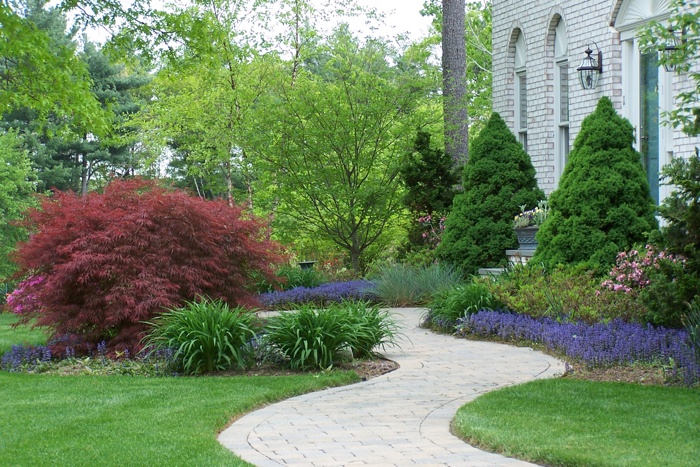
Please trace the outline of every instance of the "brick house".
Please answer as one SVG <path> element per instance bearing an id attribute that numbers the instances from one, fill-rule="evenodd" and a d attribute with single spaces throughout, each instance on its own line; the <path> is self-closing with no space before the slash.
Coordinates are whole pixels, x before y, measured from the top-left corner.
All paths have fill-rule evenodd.
<path id="1" fill-rule="evenodd" d="M 636 130 L 636 149 L 640 151 L 647 171 L 653 197 L 658 202 L 670 193 L 670 188 L 659 184 L 658 169 L 675 157 L 689 157 L 700 144 L 700 137 L 690 137 L 660 122 L 660 111 L 673 109 L 674 93 L 693 86 L 694 82 L 682 74 L 667 71 L 658 64 L 657 54 L 640 54 L 636 31 L 650 21 L 666 21 L 671 13 L 669 0 L 532 0 L 493 0 L 493 107 L 506 121 L 513 132 L 526 147 L 536 169 L 539 186 L 548 193 L 556 188 L 583 119 L 593 111 L 600 97 L 607 96 L 612 100 L 618 112 L 632 123 Z M 589 46 L 597 54 L 596 46 L 602 53 L 603 69 L 595 89 L 583 90 L 577 71 Z"/>

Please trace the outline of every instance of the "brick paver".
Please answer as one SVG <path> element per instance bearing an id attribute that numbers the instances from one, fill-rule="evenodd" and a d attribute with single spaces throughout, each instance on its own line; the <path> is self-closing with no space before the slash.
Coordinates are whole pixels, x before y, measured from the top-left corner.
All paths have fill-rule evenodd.
<path id="1" fill-rule="evenodd" d="M 536 379 L 552 377 L 563 374 L 565 365 L 557 359 L 531 349 L 486 342 L 471 341 L 433 333 L 418 327 L 422 309 L 393 309 L 392 313 L 399 324 L 405 337 L 400 344 L 402 349 L 390 348 L 382 354 L 399 363 L 401 369 L 365 382 L 303 395 L 268 406 L 244 416 L 219 435 L 219 442 L 245 460 L 260 467 L 286 465 L 295 466 L 352 466 L 357 465 L 390 466 L 430 465 L 437 466 L 511 466 L 531 464 L 482 451 L 465 443 L 450 433 L 450 423 L 459 407 L 487 391 Z"/>

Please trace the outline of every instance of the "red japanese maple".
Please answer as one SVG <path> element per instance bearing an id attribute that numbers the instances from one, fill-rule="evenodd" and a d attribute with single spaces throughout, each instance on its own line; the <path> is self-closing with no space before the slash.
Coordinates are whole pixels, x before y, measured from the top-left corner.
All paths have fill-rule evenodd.
<path id="1" fill-rule="evenodd" d="M 178 190 L 163 187 L 152 181 L 136 179 L 113 181 L 100 193 L 94 192 L 82 197 L 70 192 L 59 192 L 28 213 L 27 225 L 33 233 L 28 242 L 20 245 L 14 258 L 21 268 L 20 275 L 42 275 L 43 280 L 26 281 L 15 300 L 31 303 L 21 314 L 24 323 L 35 317 L 37 325 L 51 327 L 54 336 L 76 335 L 93 344 L 105 341 L 110 350 L 138 350 L 146 322 L 165 309 L 202 296 L 220 299 L 231 305 L 256 306 L 256 298 L 249 290 L 253 272 L 273 278 L 274 264 L 281 260 L 279 245 L 264 238 L 265 225 L 262 221 L 243 214 L 241 207 L 230 207 L 225 201 L 206 201 Z"/>

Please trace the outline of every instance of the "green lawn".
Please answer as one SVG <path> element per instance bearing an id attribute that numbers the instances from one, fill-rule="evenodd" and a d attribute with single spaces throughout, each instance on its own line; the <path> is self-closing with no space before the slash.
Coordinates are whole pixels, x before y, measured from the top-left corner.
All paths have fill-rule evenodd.
<path id="1" fill-rule="evenodd" d="M 265 404 L 295 395 L 330 386 L 347 384 L 358 380 L 354 373 L 332 373 L 320 375 L 253 377 L 201 377 L 155 378 L 115 376 L 68 376 L 0 373 L 0 457 L 2 465 L 33 466 L 97 466 L 101 465 L 142 466 L 162 465 L 173 466 L 202 466 L 247 465 L 217 443 L 216 436 L 232 418 Z"/>
<path id="2" fill-rule="evenodd" d="M 121 376 L 63 376 L 43 374 L 19 374 L 0 371 L 0 464 L 4 466 L 94 466 L 105 465 L 138 466 L 166 465 L 199 466 L 247 465 L 216 442 L 216 436 L 233 418 L 266 404 L 303 393 L 358 381 L 357 374 L 334 372 L 319 375 L 203 377 L 154 378 Z M 11 328 L 17 316 L 0 313 L 0 354 L 10 349 L 13 344 L 23 343 L 40 344 L 47 340 L 42 332 L 23 326 Z"/>
<path id="3" fill-rule="evenodd" d="M 537 381 L 489 393 L 462 407 L 455 418 L 455 432 L 464 439 L 487 450 L 504 453 L 509 456 L 554 466 L 697 466 L 700 459 L 700 390 L 674 387 L 644 386 L 621 383 L 608 383 L 563 379 Z"/>
<path id="4" fill-rule="evenodd" d="M 46 343 L 46 335 L 42 329 L 32 329 L 28 326 L 21 326 L 14 328 L 11 326 L 18 321 L 17 315 L 10 313 L 0 313 L 0 355 L 11 349 L 12 345 L 25 344 L 37 345 Z"/>

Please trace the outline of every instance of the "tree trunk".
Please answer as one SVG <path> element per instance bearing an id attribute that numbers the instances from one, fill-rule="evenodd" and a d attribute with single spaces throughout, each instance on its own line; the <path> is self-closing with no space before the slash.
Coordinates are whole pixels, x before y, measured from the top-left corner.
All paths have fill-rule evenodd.
<path id="1" fill-rule="evenodd" d="M 466 92 L 466 52 L 465 29 L 465 0 L 442 0 L 442 50 L 443 90 L 445 150 L 453 159 L 456 165 L 464 165 L 468 159 L 468 120 Z"/>
<path id="2" fill-rule="evenodd" d="M 87 157 L 84 153 L 82 156 L 81 173 L 81 195 L 84 196 L 87 194 L 88 188 L 88 181 L 89 177 L 88 168 L 88 162 Z"/>
<path id="3" fill-rule="evenodd" d="M 234 204 L 233 191 L 233 186 L 231 169 L 231 165 L 230 161 L 225 163 L 225 168 L 226 190 L 226 194 L 228 205 L 232 208 Z"/>

